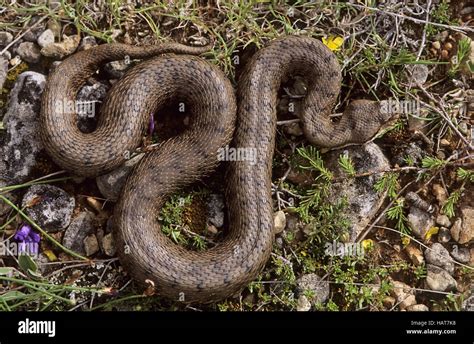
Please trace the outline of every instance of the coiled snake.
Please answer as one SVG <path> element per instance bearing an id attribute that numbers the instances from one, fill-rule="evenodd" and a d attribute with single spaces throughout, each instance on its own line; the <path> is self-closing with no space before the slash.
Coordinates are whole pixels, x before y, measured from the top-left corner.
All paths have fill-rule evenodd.
<path id="1" fill-rule="evenodd" d="M 193 55 L 202 53 L 207 48 L 195 48 L 172 44 L 149 47 L 136 47 L 118 44 L 107 44 L 77 53 L 64 61 L 51 73 L 43 97 L 41 116 L 41 134 L 46 150 L 57 164 L 77 175 L 94 176 L 107 172 L 124 162 L 124 152 L 136 150 L 149 123 L 150 115 L 176 96 L 184 97 L 191 108 L 193 117 L 185 133 L 164 142 L 142 159 L 128 178 L 114 212 L 115 230 L 114 234 L 120 261 L 138 282 L 151 281 L 161 295 L 177 300 L 207 302 L 219 300 L 238 292 L 256 277 L 270 256 L 274 236 L 271 191 L 272 159 L 275 139 L 277 94 L 283 79 L 292 75 L 302 75 L 309 86 L 299 115 L 305 135 L 311 143 L 325 147 L 341 146 L 347 143 L 362 143 L 372 138 L 392 116 L 382 110 L 379 102 L 361 100 L 350 103 L 338 124 L 329 118 L 340 88 L 341 78 L 340 68 L 333 53 L 316 39 L 297 36 L 289 36 L 275 41 L 255 54 L 246 65 L 238 84 L 238 109 L 236 117 L 236 100 L 232 86 L 218 68 Z M 175 244 L 160 231 L 156 217 L 165 200 L 173 193 L 212 171 L 218 162 L 218 150 L 231 142 L 231 147 L 255 150 L 257 159 L 227 162 L 226 195 L 229 219 L 229 232 L 223 242 L 204 252 L 189 251 Z M 126 58 L 143 58 L 165 54 L 148 60 L 130 69 L 112 88 L 102 106 L 97 129 L 86 135 L 77 129 L 77 116 L 74 111 L 65 111 L 61 103 L 74 101 L 81 85 L 104 62 Z"/>

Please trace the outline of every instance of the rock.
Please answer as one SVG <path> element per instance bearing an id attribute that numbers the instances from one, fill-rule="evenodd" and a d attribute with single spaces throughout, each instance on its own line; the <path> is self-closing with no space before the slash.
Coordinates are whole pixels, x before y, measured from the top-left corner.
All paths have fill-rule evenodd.
<path id="1" fill-rule="evenodd" d="M 34 72 L 26 72 L 19 75 L 10 94 L 7 110 L 3 120 L 5 130 L 0 132 L 0 170 L 4 176 L 0 176 L 9 182 L 7 184 L 23 182 L 31 176 L 37 158 L 43 148 L 42 143 L 38 136 L 39 128 L 39 122 L 38 118 L 40 109 L 41 97 L 45 84 L 46 80 L 44 75 Z"/>
<path id="2" fill-rule="evenodd" d="M 393 308 L 396 302 L 396 300 L 395 298 L 390 296 L 386 296 L 383 300 L 382 302 L 384 306 L 386 309 L 390 309 Z"/>
<path id="3" fill-rule="evenodd" d="M 28 63 L 32 63 L 33 64 L 38 63 L 41 57 L 40 49 L 38 47 L 35 43 L 31 42 L 22 42 L 18 47 L 16 51 L 16 52 L 20 57 L 23 60 Z"/>
<path id="4" fill-rule="evenodd" d="M 307 297 L 309 302 L 313 305 L 317 304 L 321 304 L 327 301 L 330 293 L 330 289 L 329 282 L 322 280 L 318 275 L 314 273 L 302 275 L 296 282 L 297 286 L 297 292 L 299 296 L 303 295 Z"/>
<path id="5" fill-rule="evenodd" d="M 78 51 L 87 50 L 95 46 L 97 46 L 97 43 L 95 37 L 91 36 L 85 36 L 81 41 L 78 48 Z"/>
<path id="6" fill-rule="evenodd" d="M 310 310 L 311 308 L 311 304 L 307 297 L 304 295 L 300 295 L 298 298 L 297 303 L 296 310 L 300 312 L 305 312 Z"/>
<path id="7" fill-rule="evenodd" d="M 466 299 L 462 302 L 461 309 L 463 311 L 469 311 L 474 312 L 474 295 L 472 295 Z"/>
<path id="8" fill-rule="evenodd" d="M 413 245 L 408 245 L 405 249 L 410 259 L 415 266 L 420 266 L 424 264 L 424 259 L 422 251 L 420 249 Z"/>
<path id="9" fill-rule="evenodd" d="M 22 207 L 26 208 L 24 212 L 44 230 L 50 232 L 56 232 L 64 229 L 69 225 L 75 205 L 75 199 L 63 190 L 55 186 L 44 184 L 34 185 L 29 188 L 22 201 Z"/>
<path id="10" fill-rule="evenodd" d="M 386 193 L 379 193 L 375 191 L 374 184 L 381 178 L 381 174 L 373 174 L 365 177 L 355 178 L 345 178 L 346 175 L 338 163 L 339 156 L 342 154 L 348 155 L 351 159 L 357 173 L 386 170 L 390 168 L 389 162 L 379 147 L 375 144 L 371 142 L 361 146 L 351 146 L 339 150 L 328 152 L 323 158 L 326 166 L 333 174 L 335 178 L 342 177 L 339 181 L 333 183 L 333 188 L 328 201 L 334 204 L 346 196 L 348 203 L 348 207 L 344 210 L 345 216 L 351 224 L 350 233 L 350 241 L 354 241 L 377 213 L 383 203 Z"/>
<path id="11" fill-rule="evenodd" d="M 283 126 L 283 129 L 287 134 L 295 136 L 301 136 L 303 135 L 303 131 L 300 125 L 301 124 L 294 122 L 296 123 L 292 123 Z"/>
<path id="12" fill-rule="evenodd" d="M 397 303 L 399 306 L 400 310 L 404 310 L 407 308 L 416 304 L 416 299 L 413 291 L 411 287 L 404 283 L 399 281 L 392 281 L 393 288 L 390 292 L 392 296 L 396 298 Z"/>
<path id="13" fill-rule="evenodd" d="M 444 204 L 446 202 L 447 198 L 447 194 L 445 190 L 442 185 L 438 184 L 434 184 L 433 187 L 433 194 L 436 198 L 440 205 Z"/>
<path id="14" fill-rule="evenodd" d="M 469 249 L 465 247 L 459 247 L 456 245 L 454 245 L 450 255 L 457 261 L 463 264 L 467 264 L 470 262 L 471 258 L 471 254 Z"/>
<path id="15" fill-rule="evenodd" d="M 407 216 L 409 226 L 412 230 L 413 234 L 418 238 L 424 240 L 426 239 L 426 234 L 435 224 L 433 219 L 431 215 L 420 209 L 418 207 L 412 206 L 409 211 L 408 218 Z"/>
<path id="16" fill-rule="evenodd" d="M 429 289 L 442 292 L 446 291 L 450 291 L 456 289 L 457 283 L 455 279 L 445 270 L 435 265 L 427 264 L 427 275 L 426 282 Z"/>
<path id="17" fill-rule="evenodd" d="M 448 272 L 452 275 L 454 272 L 454 264 L 449 254 L 448 250 L 438 243 L 434 243 L 430 249 L 425 250 L 425 256 L 427 263 L 437 266 L 442 268 Z"/>
<path id="18" fill-rule="evenodd" d="M 23 37 L 24 40 L 30 42 L 36 42 L 39 35 L 44 31 L 45 27 L 45 23 L 43 22 L 36 25 L 36 26 L 31 29 L 27 31 Z M 28 23 L 28 27 L 30 27 L 30 28 L 39 21 L 41 17 L 39 16 L 34 16 Z"/>
<path id="19" fill-rule="evenodd" d="M 73 53 L 77 48 L 79 44 L 80 40 L 80 35 L 68 36 L 63 35 L 63 41 L 58 43 L 53 43 L 48 45 L 41 49 L 41 54 L 44 56 L 51 57 L 55 59 L 62 59 L 67 56 Z"/>
<path id="20" fill-rule="evenodd" d="M 420 311 L 425 312 L 429 311 L 429 309 L 426 305 L 422 304 L 417 304 L 410 306 L 405 310 L 410 311 Z"/>
<path id="21" fill-rule="evenodd" d="M 115 202 L 118 198 L 123 187 L 126 179 L 135 164 L 139 162 L 144 155 L 145 154 L 140 154 L 126 161 L 123 165 L 112 171 L 104 175 L 98 176 L 96 179 L 96 183 L 102 195 L 111 201 Z"/>
<path id="22" fill-rule="evenodd" d="M 450 230 L 445 227 L 441 227 L 439 230 L 438 235 L 438 241 L 441 243 L 448 243 L 451 239 L 451 237 Z"/>
<path id="23" fill-rule="evenodd" d="M 132 65 L 124 60 L 116 60 L 118 61 L 113 61 L 106 64 L 105 64 L 104 68 L 105 72 L 109 75 L 110 78 L 115 79 L 119 79 L 124 75 L 126 70 Z"/>
<path id="24" fill-rule="evenodd" d="M 224 210 L 225 206 L 224 199 L 223 195 L 219 194 L 210 194 L 208 199 L 207 206 L 207 210 L 208 222 L 218 228 L 222 227 L 224 224 L 224 216 L 225 218 Z"/>
<path id="25" fill-rule="evenodd" d="M 87 254 L 84 246 L 84 241 L 88 235 L 94 232 L 95 228 L 94 221 L 95 223 L 95 216 L 92 212 L 88 211 L 83 211 L 76 216 L 71 222 L 64 234 L 62 241 L 62 243 L 65 247 L 82 255 Z"/>
<path id="26" fill-rule="evenodd" d="M 4 47 L 11 43 L 13 40 L 13 35 L 10 33 L 5 31 L 1 31 L 3 32 L 0 32 L 0 46 L 2 46 Z"/>
<path id="27" fill-rule="evenodd" d="M 474 240 L 474 208 L 464 207 L 461 211 L 462 217 L 456 220 L 451 228 L 451 234 L 454 240 L 461 244 L 465 244 L 470 242 L 470 241 Z"/>
<path id="28" fill-rule="evenodd" d="M 2 53 L 0 55 L 2 57 L 6 60 L 9 61 L 11 58 L 11 52 L 8 50 L 7 50 Z"/>
<path id="29" fill-rule="evenodd" d="M 79 90 L 77 97 L 77 103 L 82 105 L 78 107 L 78 121 L 77 125 L 80 130 L 85 133 L 90 133 L 95 130 L 98 118 L 99 109 L 99 105 L 105 97 L 110 87 L 102 82 L 97 82 L 91 85 L 86 85 Z"/>
<path id="30" fill-rule="evenodd" d="M 436 219 L 436 223 L 441 226 L 446 227 L 450 227 L 451 225 L 451 223 L 447 215 L 439 214 Z"/>
<path id="31" fill-rule="evenodd" d="M 0 90 L 2 89 L 8 73 L 8 59 L 0 55 Z"/>
<path id="32" fill-rule="evenodd" d="M 112 233 L 105 234 L 102 240 L 102 248 L 104 252 L 107 256 L 114 256 L 116 252 L 116 249 L 114 239 Z"/>
<path id="33" fill-rule="evenodd" d="M 409 87 L 415 87 L 419 84 L 422 85 L 425 83 L 427 79 L 429 74 L 429 70 L 427 65 L 419 64 L 415 64 L 411 65 L 407 65 L 406 69 L 406 73 L 408 84 L 409 82 Z"/>
<path id="34" fill-rule="evenodd" d="M 417 142 L 410 142 L 408 145 L 404 147 L 401 153 L 396 155 L 395 163 L 401 166 L 407 165 L 405 160 L 407 156 L 410 157 L 415 165 L 419 163 L 423 159 L 424 155 L 424 151 Z M 426 121 L 418 120 L 422 122 L 421 126 L 426 125 Z M 417 129 L 412 129 L 413 124 L 409 129 L 413 131 Z M 409 116 L 410 119 L 415 117 Z M 409 124 L 411 123 L 409 120 Z"/>
<path id="35" fill-rule="evenodd" d="M 52 30 L 48 29 L 47 29 L 38 37 L 37 41 L 38 45 L 42 48 L 44 48 L 49 45 L 54 43 L 54 40 L 55 36 Z"/>
<path id="36" fill-rule="evenodd" d="M 277 234 L 281 233 L 285 229 L 286 223 L 286 217 L 284 212 L 280 210 L 274 213 L 274 230 L 275 234 Z"/>
<path id="37" fill-rule="evenodd" d="M 99 250 L 99 246 L 98 241 L 96 235 L 92 234 L 90 235 L 88 235 L 83 241 L 84 249 L 86 257 L 87 256 L 91 256 L 98 252 Z"/>

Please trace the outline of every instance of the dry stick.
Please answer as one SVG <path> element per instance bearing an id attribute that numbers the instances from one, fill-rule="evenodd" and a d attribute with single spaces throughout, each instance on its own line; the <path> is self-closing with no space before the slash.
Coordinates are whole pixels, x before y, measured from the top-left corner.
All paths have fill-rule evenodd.
<path id="1" fill-rule="evenodd" d="M 465 31 L 474 32 L 474 29 L 466 26 L 459 26 L 449 25 L 438 23 L 432 22 L 425 20 L 415 18 L 401 14 L 395 13 L 372 7 L 370 7 L 362 5 L 355 4 L 351 4 L 351 6 L 361 9 L 366 9 L 371 10 L 377 12 L 383 13 L 400 18 L 415 22 L 415 23 L 424 24 L 428 24 L 449 29 L 456 31 Z"/>
<path id="2" fill-rule="evenodd" d="M 418 86 L 427 97 L 435 103 L 441 105 L 439 110 L 435 107 L 431 105 L 420 100 L 421 103 L 425 106 L 439 114 L 461 139 L 469 148 L 470 150 L 474 150 L 474 146 L 469 143 L 469 142 L 464 136 L 452 122 L 449 118 L 449 116 L 444 109 L 444 105 L 442 100 L 438 100 L 436 99 L 428 92 L 426 90 L 422 85 L 418 84 Z M 414 96 L 410 94 L 413 98 Z"/>
<path id="3" fill-rule="evenodd" d="M 97 283 L 96 282 L 97 287 L 102 281 L 104 276 L 107 271 L 109 266 L 111 265 L 113 261 L 109 261 L 111 262 L 107 263 Z M 92 292 L 91 301 L 90 299 L 89 309 L 92 309 L 94 300 L 95 298 L 96 293 L 94 292 Z"/>
<path id="4" fill-rule="evenodd" d="M 424 26 L 421 43 L 420 42 L 420 47 L 418 52 L 416 60 L 418 61 L 420 58 L 424 48 L 426 40 L 426 35 L 429 19 L 431 3 L 431 0 L 429 0 L 427 1 L 426 10 L 426 22 Z"/>

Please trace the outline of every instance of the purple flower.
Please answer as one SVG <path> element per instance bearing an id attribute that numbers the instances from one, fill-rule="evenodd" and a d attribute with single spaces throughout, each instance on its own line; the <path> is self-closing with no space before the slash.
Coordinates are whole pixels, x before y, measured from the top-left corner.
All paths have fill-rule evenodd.
<path id="1" fill-rule="evenodd" d="M 154 132 L 155 126 L 154 118 L 154 114 L 152 112 L 150 116 L 149 129 L 149 136 L 152 136 Z"/>
<path id="2" fill-rule="evenodd" d="M 27 224 L 23 224 L 17 231 L 14 236 L 14 239 L 18 241 L 25 241 L 25 240 L 30 234 L 32 230 L 30 226 Z"/>
<path id="3" fill-rule="evenodd" d="M 40 235 L 32 230 L 31 226 L 27 224 L 23 224 L 17 231 L 14 236 L 14 239 L 20 242 L 19 247 L 19 253 L 24 253 L 37 254 L 39 246 L 40 239 Z"/>

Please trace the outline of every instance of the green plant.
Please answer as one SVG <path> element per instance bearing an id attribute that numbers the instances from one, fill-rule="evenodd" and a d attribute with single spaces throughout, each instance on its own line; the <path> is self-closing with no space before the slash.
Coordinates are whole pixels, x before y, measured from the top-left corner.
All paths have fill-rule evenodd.
<path id="1" fill-rule="evenodd" d="M 442 208 L 444 214 L 451 218 L 455 216 L 455 206 L 456 204 L 459 200 L 461 196 L 463 190 L 462 188 L 460 189 L 452 192 L 446 201 Z"/>
<path id="2" fill-rule="evenodd" d="M 403 234 L 410 234 L 410 230 L 406 223 L 407 223 L 407 219 L 404 213 L 404 200 L 405 199 L 401 198 L 396 200 L 394 205 L 389 209 L 387 211 L 387 218 L 395 221 L 395 227 Z"/>
<path id="3" fill-rule="evenodd" d="M 350 156 L 344 154 L 340 154 L 339 157 L 338 161 L 339 165 L 347 175 L 351 177 L 355 176 L 356 173 L 354 165 Z"/>
<path id="4" fill-rule="evenodd" d="M 386 173 L 379 179 L 378 179 L 374 186 L 375 190 L 380 193 L 387 191 L 387 196 L 388 194 L 389 198 L 394 199 L 397 197 L 398 181 L 398 174 L 396 173 L 388 172 L 390 173 Z"/>

